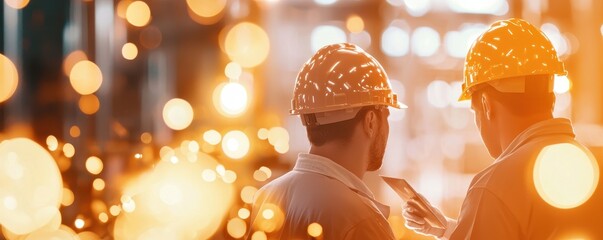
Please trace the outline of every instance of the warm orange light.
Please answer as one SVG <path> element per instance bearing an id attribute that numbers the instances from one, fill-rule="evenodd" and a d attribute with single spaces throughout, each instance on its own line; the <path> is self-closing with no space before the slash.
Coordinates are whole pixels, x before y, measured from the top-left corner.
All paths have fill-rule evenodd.
<path id="1" fill-rule="evenodd" d="M 46 144 L 48 145 L 48 149 L 51 151 L 54 151 L 58 149 L 58 140 L 55 136 L 51 135 L 49 135 L 46 140 Z"/>
<path id="2" fill-rule="evenodd" d="M 230 220 L 229 220 L 227 224 L 227 231 L 231 237 L 235 238 L 239 238 L 243 237 L 247 229 L 246 222 L 239 218 L 234 218 Z"/>
<path id="3" fill-rule="evenodd" d="M 187 0 L 188 12 L 190 17 L 195 21 L 200 24 L 208 25 L 213 24 L 220 20 L 227 1 L 225 0 Z"/>
<path id="4" fill-rule="evenodd" d="M 99 158 L 95 156 L 91 156 L 86 160 L 85 164 L 87 171 L 91 173 L 91 174 L 98 175 L 103 169 L 103 164 L 100 158 Z"/>
<path id="5" fill-rule="evenodd" d="M 146 132 L 145 132 L 143 133 L 142 133 L 140 138 L 142 143 L 148 144 L 152 142 L 152 135 L 150 133 Z"/>
<path id="6" fill-rule="evenodd" d="M 78 229 L 82 229 L 85 225 L 85 221 L 83 219 L 79 218 L 77 218 L 74 222 L 74 226 Z"/>
<path id="7" fill-rule="evenodd" d="M 126 19 L 126 15 L 128 7 L 132 1 L 133 0 L 122 0 L 117 4 L 116 11 L 117 14 L 120 18 L 125 19 Z"/>
<path id="8" fill-rule="evenodd" d="M 141 1 L 135 1 L 131 3 L 127 6 L 126 13 L 126 20 L 131 24 L 134 26 L 138 27 L 142 27 L 146 25 L 150 22 L 151 16 L 150 8 L 149 7 L 145 2 Z"/>
<path id="9" fill-rule="evenodd" d="M 108 213 L 103 212 L 99 214 L 98 218 L 102 223 L 106 223 L 107 222 L 109 218 L 107 214 Z"/>
<path id="10" fill-rule="evenodd" d="M 568 209 L 578 207 L 589 199 L 594 192 L 597 186 L 599 178 L 599 167 L 596 160 L 588 150 L 569 143 L 562 143 L 548 146 L 542 149 L 536 160 L 533 173 L 533 180 L 538 193 L 547 203 L 555 207 L 563 209 Z"/>
<path id="11" fill-rule="evenodd" d="M 261 231 L 258 231 L 254 232 L 251 238 L 251 240 L 267 240 L 267 236 L 265 232 Z"/>
<path id="12" fill-rule="evenodd" d="M 88 60 L 87 56 L 84 52 L 80 50 L 77 50 L 70 53 L 70 54 L 66 56 L 63 62 L 63 70 L 66 76 L 69 76 L 72 69 L 75 64 L 81 61 Z"/>
<path id="13" fill-rule="evenodd" d="M 18 73 L 16 68 L 14 64 L 10 59 L 0 53 L 0 103 L 5 101 L 11 97 L 17 89 L 18 83 Z"/>
<path id="14" fill-rule="evenodd" d="M 70 127 L 69 134 L 70 132 L 70 136 L 76 138 L 80 136 L 80 128 L 78 126 L 74 125 L 75 126 Z"/>
<path id="15" fill-rule="evenodd" d="M 17 9 L 21 9 L 25 7 L 29 4 L 30 0 L 5 0 L 6 5 L 12 8 Z"/>
<path id="16" fill-rule="evenodd" d="M 238 215 L 241 219 L 245 219 L 249 218 L 250 214 L 250 210 L 246 208 L 241 208 L 240 210 L 239 208 Z"/>
<path id="17" fill-rule="evenodd" d="M 63 146 L 63 152 L 65 156 L 65 157 L 69 158 L 73 157 L 75 153 L 75 149 L 73 145 L 69 143 L 65 143 Z"/>
<path id="18" fill-rule="evenodd" d="M 94 114 L 99 110 L 100 106 L 100 102 L 98 98 L 93 94 L 89 95 L 85 95 L 81 96 L 78 102 L 79 109 L 85 114 L 90 115 Z"/>
<path id="19" fill-rule="evenodd" d="M 176 130 L 180 130 L 184 129 L 189 126 L 192 122 L 194 113 L 193 114 L 193 109 L 191 105 L 185 100 L 179 98 L 175 98 L 170 100 L 164 105 L 163 112 L 163 117 L 164 121 L 169 128 Z"/>
<path id="20" fill-rule="evenodd" d="M 63 188 L 62 195 L 61 205 L 66 206 L 70 206 L 74 201 L 74 194 L 71 190 L 67 188 Z"/>
<path id="21" fill-rule="evenodd" d="M 100 178 L 96 178 L 93 182 L 93 188 L 98 191 L 100 191 L 104 190 L 105 186 L 105 182 L 104 180 Z"/>
<path id="22" fill-rule="evenodd" d="M 124 58 L 128 60 L 132 60 L 136 58 L 138 54 L 138 49 L 136 45 L 132 43 L 128 42 L 129 43 L 124 44 L 121 51 Z"/>
<path id="23" fill-rule="evenodd" d="M 233 159 L 240 159 L 244 157 L 249 151 L 250 147 L 250 143 L 248 137 L 242 131 L 234 130 L 236 131 L 231 131 L 225 134 L 222 141 L 222 147 L 224 154 Z"/>
<path id="24" fill-rule="evenodd" d="M 307 230 L 309 235 L 313 237 L 318 237 L 322 235 L 323 230 L 322 226 L 318 223 L 314 222 L 309 225 Z"/>
<path id="25" fill-rule="evenodd" d="M 352 15 L 348 17 L 346 22 L 346 26 L 349 31 L 353 33 L 358 33 L 363 31 L 364 29 L 364 22 L 362 18 L 356 15 Z"/>
<path id="26" fill-rule="evenodd" d="M 95 92 L 99 89 L 101 85 L 103 80 L 102 74 L 100 68 L 96 64 L 92 62 L 87 60 L 83 60 L 75 64 L 71 70 L 69 77 L 70 78 L 70 82 L 75 91 L 82 95 L 86 95 L 91 94 Z"/>
<path id="27" fill-rule="evenodd" d="M 227 34 L 225 40 L 225 48 L 226 52 L 232 61 L 239 63 L 242 67 L 249 68 L 255 67 L 264 61 L 269 53 L 270 43 L 268 36 L 262 28 L 255 24 L 248 22 L 243 22 L 234 26 Z"/>
<path id="28" fill-rule="evenodd" d="M 222 137 L 220 133 L 217 131 L 212 129 L 205 132 L 204 131 L 203 137 L 204 141 L 212 145 L 216 145 L 219 143 L 220 143 Z"/>
<path id="29" fill-rule="evenodd" d="M 245 186 L 241 191 L 240 196 L 243 201 L 244 202 L 250 204 L 253 202 L 253 197 L 255 193 L 256 193 L 258 189 L 252 186 Z"/>

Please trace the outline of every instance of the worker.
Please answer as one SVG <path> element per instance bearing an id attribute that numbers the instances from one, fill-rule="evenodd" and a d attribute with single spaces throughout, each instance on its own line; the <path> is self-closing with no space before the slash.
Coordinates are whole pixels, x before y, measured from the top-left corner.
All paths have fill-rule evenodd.
<path id="1" fill-rule="evenodd" d="M 303 66 L 298 74 L 293 93 L 291 114 L 300 115 L 301 121 L 305 127 L 310 145 L 309 153 L 300 153 L 293 169 L 289 172 L 265 185 L 255 194 L 251 220 L 251 232 L 260 231 L 267 233 L 269 239 L 305 239 L 318 234 L 324 239 L 394 239 L 393 233 L 387 221 L 389 207 L 378 202 L 371 191 L 361 180 L 367 171 L 375 171 L 381 167 L 389 132 L 388 116 L 390 107 L 397 109 L 406 107 L 398 102 L 397 95 L 393 93 L 386 73 L 378 61 L 359 47 L 349 43 L 327 45 L 320 49 Z M 317 232 L 308 229 L 312 224 L 322 230 Z M 282 212 L 282 219 L 272 213 Z M 268 221 L 263 213 L 269 210 Z M 266 223 L 271 219 L 273 223 Z"/>
<path id="2" fill-rule="evenodd" d="M 535 163 L 547 147 L 569 144 L 591 158 L 593 171 L 598 174 L 600 165 L 589 150 L 576 141 L 571 122 L 567 119 L 552 117 L 555 95 L 553 91 L 554 75 L 565 75 L 566 71 L 552 44 L 541 30 L 522 19 L 509 19 L 496 22 L 474 42 L 465 59 L 464 80 L 459 101 L 470 100 L 476 123 L 489 154 L 495 159 L 494 163 L 476 175 L 471 182 L 458 219 L 447 218 L 446 228 L 435 228 L 425 222 L 426 213 L 419 208 L 420 201 L 413 199 L 404 205 L 403 214 L 407 221 L 406 225 L 417 232 L 445 239 L 603 239 L 603 193 L 598 178 L 593 178 L 595 189 L 586 201 L 580 205 L 567 208 L 561 208 L 550 203 L 539 191 L 534 175 Z M 441 218 L 445 217 L 437 208 L 427 204 Z M 560 179 L 565 174 L 559 174 Z"/>

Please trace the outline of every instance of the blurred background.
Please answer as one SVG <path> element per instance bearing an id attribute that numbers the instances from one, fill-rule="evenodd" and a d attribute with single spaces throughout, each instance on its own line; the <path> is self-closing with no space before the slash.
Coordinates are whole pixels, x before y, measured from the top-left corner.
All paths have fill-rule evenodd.
<path id="1" fill-rule="evenodd" d="M 0 141 L 25 137 L 35 142 L 0 145 L 0 168 L 0 184 L 22 184 L 17 188 L 0 187 L 2 236 L 7 239 L 37 239 L 41 236 L 54 236 L 60 239 L 240 239 L 248 229 L 251 199 L 258 188 L 292 168 L 298 153 L 309 149 L 305 131 L 298 117 L 289 115 L 290 99 L 297 72 L 318 48 L 330 43 L 349 42 L 359 45 L 382 63 L 400 100 L 410 107 L 390 115 L 390 135 L 383 166 L 379 171 L 367 174 L 364 179 L 379 200 L 393 207 L 389 220 L 398 239 L 428 239 L 404 228 L 399 197 L 378 178 L 379 174 L 404 178 L 449 216 L 456 217 L 473 176 L 493 161 L 482 143 L 467 102 L 456 102 L 460 93 L 464 58 L 473 40 L 494 21 L 514 17 L 523 18 L 541 28 L 551 40 L 569 72 L 568 76 L 555 78 L 555 115 L 572 119 L 579 140 L 593 150 L 597 157 L 603 157 L 603 66 L 603 1 L 587 0 L 224 0 L 4 0 L 0 12 Z M 12 164 L 9 154 L 33 154 L 35 148 L 49 153 L 35 161 L 56 162 L 57 169 L 40 170 L 41 164 Z M 253 239 L 264 239 L 283 222 L 277 209 L 262 216 L 273 223 L 271 228 L 253 233 Z M 31 181 L 18 180 L 30 173 L 35 173 L 38 181 L 63 183 L 39 191 Z M 43 214 L 34 206 L 58 207 Z"/>

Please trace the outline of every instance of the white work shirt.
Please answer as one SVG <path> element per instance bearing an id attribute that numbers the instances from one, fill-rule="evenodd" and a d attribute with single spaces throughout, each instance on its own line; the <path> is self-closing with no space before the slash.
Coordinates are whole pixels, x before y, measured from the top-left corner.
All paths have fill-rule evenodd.
<path id="1" fill-rule="evenodd" d="M 284 220 L 279 229 L 267 233 L 268 239 L 309 239 L 308 226 L 315 222 L 321 225 L 323 239 L 394 239 L 391 229 L 386 219 L 389 212 L 389 207 L 376 201 L 372 193 L 364 183 L 356 176 L 338 164 L 327 158 L 311 154 L 299 154 L 296 164 L 293 170 L 262 187 L 255 195 L 252 213 L 251 227 L 252 231 L 263 230 L 260 222 L 264 221 L 262 214 L 263 210 L 275 205 L 284 213 Z M 251 236 L 252 232 L 247 236 Z"/>
<path id="2" fill-rule="evenodd" d="M 536 158 L 543 148 L 550 145 L 560 143 L 569 143 L 581 146 L 575 139 L 570 120 L 560 118 L 542 121 L 531 126 L 518 135 L 493 164 L 474 177 L 462 207 L 457 226 L 449 239 L 487 239 L 491 240 L 526 239 L 568 239 L 573 238 L 596 239 L 603 239 L 603 185 L 600 177 L 598 186 L 591 198 L 581 206 L 570 209 L 558 209 L 548 204 L 539 196 L 533 181 L 533 171 Z M 599 158 L 599 168 L 602 163 Z"/>

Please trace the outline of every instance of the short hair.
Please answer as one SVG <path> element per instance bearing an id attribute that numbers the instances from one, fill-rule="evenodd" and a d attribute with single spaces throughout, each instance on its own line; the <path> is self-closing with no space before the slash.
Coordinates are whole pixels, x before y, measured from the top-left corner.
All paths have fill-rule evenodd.
<path id="1" fill-rule="evenodd" d="M 527 116 L 535 114 L 551 113 L 555 103 L 555 94 L 548 90 L 551 88 L 549 87 L 551 75 L 534 75 L 530 76 L 526 76 L 525 83 L 525 93 L 509 93 L 501 92 L 497 90 L 489 84 L 482 84 L 483 86 L 475 91 L 472 95 L 472 103 L 476 104 L 476 106 L 481 107 L 481 97 L 483 93 L 488 93 L 496 101 L 500 103 L 511 113 L 518 116 Z"/>
<path id="2" fill-rule="evenodd" d="M 309 140 L 312 145 L 317 146 L 321 146 L 328 142 L 335 141 L 349 141 L 352 135 L 357 124 L 362 122 L 365 117 L 367 113 L 371 111 L 376 112 L 377 117 L 381 119 L 382 112 L 375 108 L 375 106 L 365 106 L 360 109 L 354 118 L 348 120 L 322 125 L 306 126 L 307 135 Z"/>

